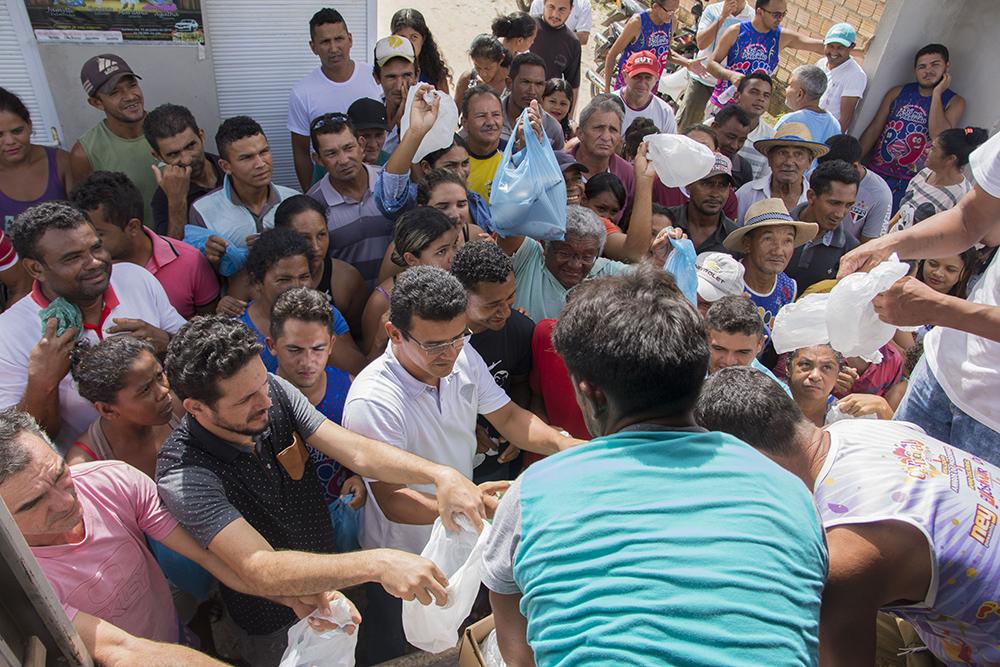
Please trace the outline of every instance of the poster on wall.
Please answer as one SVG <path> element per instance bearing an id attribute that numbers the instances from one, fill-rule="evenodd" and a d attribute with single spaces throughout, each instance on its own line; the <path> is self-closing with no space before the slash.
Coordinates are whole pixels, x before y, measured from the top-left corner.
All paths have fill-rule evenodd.
<path id="1" fill-rule="evenodd" d="M 127 42 L 134 43 L 204 45 L 204 28 L 201 10 L 201 0 L 24 0 L 36 38 L 39 42 L 114 43 Z"/>

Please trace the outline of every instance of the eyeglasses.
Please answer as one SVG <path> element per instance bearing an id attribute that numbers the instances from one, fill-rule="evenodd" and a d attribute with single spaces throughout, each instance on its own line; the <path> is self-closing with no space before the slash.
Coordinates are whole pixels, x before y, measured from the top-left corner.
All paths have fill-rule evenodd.
<path id="1" fill-rule="evenodd" d="M 328 125 L 344 125 L 350 122 L 349 116 L 340 112 L 330 113 L 324 114 L 312 120 L 310 124 L 310 132 L 327 126 Z"/>
<path id="2" fill-rule="evenodd" d="M 581 255 L 581 254 L 560 249 L 554 251 L 554 255 L 557 260 L 564 263 L 570 263 L 576 261 L 586 265 L 588 264 L 592 264 L 596 261 L 597 255 L 590 253 Z"/>
<path id="3" fill-rule="evenodd" d="M 787 11 L 783 12 L 769 11 L 771 12 L 767 12 L 775 21 L 779 21 L 783 19 L 787 15 Z"/>
<path id="4" fill-rule="evenodd" d="M 447 341 L 439 343 L 427 344 L 417 339 L 409 332 L 404 329 L 400 329 L 404 336 L 412 340 L 427 354 L 431 356 L 439 356 L 453 349 L 461 349 L 464 345 L 468 336 L 472 336 L 473 332 L 467 328 L 464 332 L 458 336 Z"/>

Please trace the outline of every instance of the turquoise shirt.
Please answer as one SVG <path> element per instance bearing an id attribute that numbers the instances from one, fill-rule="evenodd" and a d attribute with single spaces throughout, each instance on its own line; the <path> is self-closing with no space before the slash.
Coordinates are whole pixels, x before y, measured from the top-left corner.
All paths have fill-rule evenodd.
<path id="1" fill-rule="evenodd" d="M 539 667 L 570 665 L 670 665 L 676 667 L 797 666 L 817 664 L 820 597 L 828 565 L 824 537 L 809 491 L 800 480 L 742 442 L 724 433 L 673 431 L 626 432 L 600 438 L 537 462 L 523 474 L 520 487 L 521 535 L 513 561 L 513 577 L 522 593 L 521 611 L 528 620 L 527 638 Z"/>
<path id="2" fill-rule="evenodd" d="M 545 260 L 542 245 L 536 240 L 526 237 L 512 257 L 517 288 L 514 307 L 523 308 L 531 319 L 536 322 L 549 318 L 558 318 L 565 303 L 568 291 L 545 266 Z M 594 278 L 599 276 L 620 273 L 630 265 L 602 257 L 598 257 L 586 279 Z"/>

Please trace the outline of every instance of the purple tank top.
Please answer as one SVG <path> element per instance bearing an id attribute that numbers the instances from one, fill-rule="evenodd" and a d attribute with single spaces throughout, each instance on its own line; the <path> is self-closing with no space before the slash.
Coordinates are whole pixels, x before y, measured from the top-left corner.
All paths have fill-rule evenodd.
<path id="1" fill-rule="evenodd" d="M 758 32 L 753 26 L 751 21 L 745 21 L 739 24 L 739 33 L 727 56 L 726 68 L 746 75 L 761 69 L 773 77 L 778 65 L 781 29 L 780 25 L 767 33 Z M 720 79 L 713 91 L 711 101 L 713 105 L 720 108 L 727 105 L 718 101 L 719 96 L 732 85 L 728 80 Z"/>
<path id="2" fill-rule="evenodd" d="M 67 199 L 67 195 L 58 174 L 56 147 L 44 147 L 48 164 L 48 179 L 45 191 L 37 199 L 30 201 L 15 200 L 0 191 L 0 231 L 4 230 L 9 223 L 18 215 L 25 210 L 37 204 L 47 201 Z"/>
<path id="3" fill-rule="evenodd" d="M 914 82 L 904 85 L 891 107 L 889 116 L 872 156 L 869 166 L 871 170 L 883 177 L 905 180 L 910 180 L 923 168 L 930 149 L 929 122 L 930 107 L 932 96 L 921 96 L 918 84 Z M 945 108 L 956 93 L 949 89 L 942 94 L 942 103 Z"/>
<path id="4" fill-rule="evenodd" d="M 618 89 L 624 86 L 623 68 L 629 57 L 634 53 L 647 50 L 653 52 L 660 61 L 661 69 L 667 64 L 672 36 L 672 20 L 660 25 L 655 24 L 650 16 L 650 10 L 645 10 L 639 15 L 641 27 L 640 33 L 636 39 L 625 47 L 620 57 L 618 71 L 613 88 Z"/>

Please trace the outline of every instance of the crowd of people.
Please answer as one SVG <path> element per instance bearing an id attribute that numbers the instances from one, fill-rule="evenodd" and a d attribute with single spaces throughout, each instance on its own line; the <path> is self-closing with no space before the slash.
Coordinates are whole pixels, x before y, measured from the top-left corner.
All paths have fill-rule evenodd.
<path id="1" fill-rule="evenodd" d="M 858 127 L 856 112 L 868 86 L 855 27 L 841 22 L 820 39 L 782 28 L 790 0 L 723 0 L 706 6 L 697 26 L 698 58 L 671 51 L 679 0 L 656 0 L 626 23 L 605 61 L 605 92 L 581 105 L 581 54 L 592 29 L 590 0 L 535 0 L 530 11 L 501 16 L 471 41 L 467 71 L 446 62 L 423 14 L 403 8 L 366 61 L 353 59 L 350 27 L 337 9 L 319 9 L 309 22 L 310 47 L 320 65 L 294 86 L 287 107 L 297 188 L 275 183 L 269 139 L 255 119 L 241 114 L 205 129 L 180 99 L 146 111 L 142 87 L 155 85 L 112 52 L 86 60 L 80 74 L 86 102 L 105 116 L 68 151 L 32 144 L 30 112 L 15 94 L 0 87 L 0 495 L 94 661 L 109 665 L 278 665 L 292 625 L 322 610 L 346 595 L 359 631 L 358 664 L 375 664 L 407 653 L 400 601 L 445 605 L 449 579 L 421 554 L 438 517 L 451 531 L 492 521 L 475 618 L 492 613 L 506 664 L 839 665 L 1000 665 L 1000 542 L 994 484 L 1000 483 L 1000 225 L 1000 137 L 961 124 L 967 102 L 952 89 L 948 48 L 929 43 L 913 55 L 913 80 L 889 89 L 867 127 Z M 909 263 L 909 273 L 873 300 L 874 311 L 898 331 L 874 356 L 846 356 L 826 343 L 778 353 L 772 339 L 783 309 L 895 256 Z M 489 204 L 504 154 L 521 150 L 531 132 L 556 156 L 567 194 L 562 239 L 501 234 Z M 676 133 L 707 147 L 715 159 L 707 173 L 680 188 L 660 181 L 645 138 Z M 823 56 L 784 81 L 787 112 L 771 125 L 769 111 L 779 59 L 790 48 Z M 697 298 L 686 298 L 664 265 L 673 242 L 685 238 L 696 251 Z M 442 116 L 441 94 L 453 97 L 461 118 L 436 151 L 420 150 Z M 657 92 L 666 67 L 686 68 L 688 85 L 677 105 Z"/>

